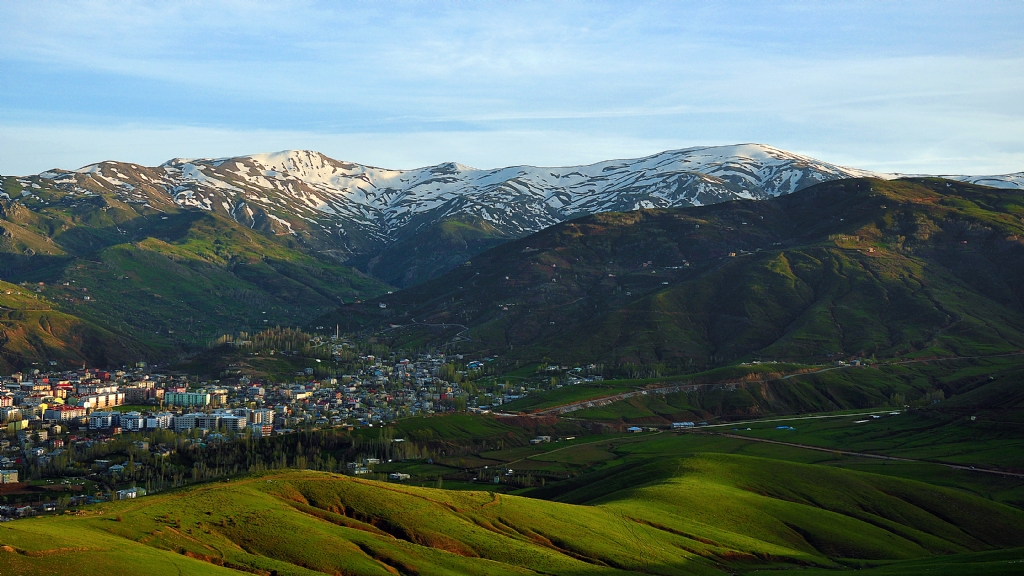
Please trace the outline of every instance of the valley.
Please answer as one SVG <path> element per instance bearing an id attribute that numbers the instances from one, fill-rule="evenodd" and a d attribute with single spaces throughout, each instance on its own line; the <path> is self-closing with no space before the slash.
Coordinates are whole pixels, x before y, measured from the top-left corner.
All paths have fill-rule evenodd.
<path id="1" fill-rule="evenodd" d="M 251 574 L 670 574 L 837 573 L 856 568 L 869 574 L 1015 573 L 1024 559 L 1024 291 L 1024 207 L 1019 176 L 913 177 L 848 169 L 759 144 L 673 150 L 644 158 L 573 167 L 479 170 L 452 163 L 415 170 L 385 170 L 300 151 L 204 160 L 174 159 L 156 168 L 113 162 L 4 180 L 0 205 L 0 412 L 7 425 L 0 454 L 0 572 Z"/>

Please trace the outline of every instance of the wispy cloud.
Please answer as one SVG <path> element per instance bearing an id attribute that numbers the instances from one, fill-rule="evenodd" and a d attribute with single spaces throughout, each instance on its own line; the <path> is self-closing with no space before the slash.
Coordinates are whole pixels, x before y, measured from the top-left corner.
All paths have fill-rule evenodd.
<path id="1" fill-rule="evenodd" d="M 316 142 L 386 141 L 395 152 L 390 162 L 382 147 L 380 163 L 396 166 L 435 158 L 439 146 L 453 146 L 443 158 L 493 166 L 538 160 L 532 150 L 547 150 L 553 163 L 613 149 L 635 156 L 652 148 L 753 140 L 856 160 L 869 169 L 896 165 L 911 171 L 931 171 L 944 161 L 945 171 L 1004 171 L 1024 169 L 1020 102 L 1024 100 L 1024 46 L 1014 25 L 1024 13 L 1022 4 L 860 2 L 850 6 L 810 2 L 680 3 L 524 2 L 272 3 L 248 2 L 121 3 L 0 3 L 6 34 L 0 45 L 0 173 L 34 172 L 58 164 L 54 150 L 65 150 L 62 162 L 88 162 L 116 156 L 117 139 L 85 136 L 114 133 L 129 125 L 134 133 L 221 134 L 222 153 L 203 141 L 173 140 L 180 150 L 168 151 L 167 141 L 138 142 L 130 149 L 143 156 L 227 155 L 236 135 L 278 135 L 257 141 L 309 148 Z M 564 153 L 529 141 L 543 134 L 558 134 Z M 460 142 L 473 141 L 487 152 L 469 146 L 460 157 Z M 354 147 L 349 159 L 371 162 Z"/>

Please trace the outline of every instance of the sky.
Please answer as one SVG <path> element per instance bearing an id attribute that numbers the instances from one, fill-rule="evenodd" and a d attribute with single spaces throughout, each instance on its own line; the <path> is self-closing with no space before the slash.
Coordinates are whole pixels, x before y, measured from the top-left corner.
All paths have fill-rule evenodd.
<path id="1" fill-rule="evenodd" d="M 1024 2 L 581 2 L 244 2 L 57 2 L 8 0 L 0 3 L 0 174 L 21 175 L 115 159 L 152 166 L 176 157 L 222 157 L 290 149 L 315 149 L 337 159 L 390 168 L 411 168 L 452 161 L 484 169 L 517 164 L 575 165 L 693 146 L 758 142 L 840 164 L 885 172 L 948 174 L 994 174 L 1024 171 Z"/>

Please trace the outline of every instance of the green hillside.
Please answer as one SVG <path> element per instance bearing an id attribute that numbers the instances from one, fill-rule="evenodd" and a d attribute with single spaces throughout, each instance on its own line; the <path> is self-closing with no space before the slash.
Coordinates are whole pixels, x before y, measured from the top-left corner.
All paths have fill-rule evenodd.
<path id="1" fill-rule="evenodd" d="M 31 198 L 0 202 L 0 276 L 7 281 L 37 285 L 55 310 L 83 319 L 108 330 L 133 337 L 143 349 L 156 350 L 158 357 L 200 345 L 220 334 L 266 326 L 303 324 L 344 302 L 382 294 L 388 286 L 308 250 L 291 237 L 267 235 L 206 211 L 181 209 L 169 201 L 159 203 L 159 193 L 145 203 L 127 203 L 104 195 L 72 196 L 40 188 Z"/>
<path id="2" fill-rule="evenodd" d="M 378 252 L 364 255 L 349 262 L 354 265 L 389 284 L 400 287 L 412 286 L 439 276 L 478 254 L 508 241 L 511 237 L 495 228 L 492 224 L 480 218 L 463 215 L 428 224 L 418 225 L 415 219 L 408 226 L 416 231 L 398 239 Z"/>
<path id="3" fill-rule="evenodd" d="M 31 286 L 22 286 L 0 281 L 0 372 L 12 372 L 30 367 L 46 368 L 52 360 L 59 366 L 79 365 L 83 362 L 93 366 L 134 362 L 152 351 L 123 334 L 117 334 L 87 320 L 59 311 L 53 303 L 37 294 Z"/>
<path id="4" fill-rule="evenodd" d="M 1024 198 L 1015 192 L 934 179 L 883 180 L 857 179 L 824 183 L 774 200 L 724 203 L 705 207 L 598 214 L 567 222 L 490 250 L 440 278 L 381 298 L 387 307 L 348 305 L 321 321 L 346 325 L 401 324 L 387 333 L 399 342 L 446 342 L 457 336 L 463 349 L 523 360 L 549 359 L 563 363 L 661 364 L 678 371 L 760 358 L 814 363 L 838 357 L 954 356 L 1005 353 L 1024 349 Z"/>
<path id="5" fill-rule="evenodd" d="M 46 574 L 71 567 L 76 574 L 122 574 L 179 569 L 184 573 L 215 573 L 220 566 L 264 574 L 508 574 L 513 573 L 582 574 L 719 574 L 767 568 L 819 566 L 829 568 L 1004 549 L 1024 545 L 1023 512 L 961 492 L 886 476 L 744 456 L 711 454 L 649 461 L 646 465 L 614 470 L 599 481 L 563 493 L 556 502 L 478 491 L 459 492 L 403 486 L 309 471 L 270 473 L 98 506 L 59 516 L 15 521 L 0 526 L 0 567 L 5 573 Z"/>

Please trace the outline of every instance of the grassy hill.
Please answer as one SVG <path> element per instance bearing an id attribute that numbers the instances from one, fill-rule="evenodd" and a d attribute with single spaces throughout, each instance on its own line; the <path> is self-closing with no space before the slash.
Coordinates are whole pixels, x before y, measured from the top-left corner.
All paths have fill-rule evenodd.
<path id="1" fill-rule="evenodd" d="M 380 298 L 388 307 L 347 305 L 321 322 L 370 325 L 383 322 L 403 326 L 388 332 L 400 342 L 445 342 L 455 337 L 464 349 L 527 360 L 551 359 L 563 363 L 661 364 L 683 370 L 758 358 L 809 362 L 854 355 L 885 357 L 916 355 L 952 356 L 1009 352 L 1024 348 L 1024 199 L 1013 192 L 935 179 L 881 180 L 857 179 L 824 183 L 790 195 L 764 201 L 740 201 L 704 207 L 599 214 L 567 222 L 487 251 L 438 279 Z"/>
<path id="2" fill-rule="evenodd" d="M 54 361 L 63 366 L 85 363 L 92 365 L 118 364 L 136 361 L 152 351 L 125 335 L 116 333 L 82 318 L 59 311 L 52 302 L 42 297 L 31 288 L 0 281 L 0 372 L 12 372 L 34 366 L 42 369 L 49 366 L 48 361 Z"/>
<path id="3" fill-rule="evenodd" d="M 457 492 L 382 483 L 308 471 L 270 473 L 83 509 L 74 514 L 17 521 L 0 526 L 0 565 L 5 573 L 46 574 L 65 569 L 77 574 L 122 574 L 179 569 L 186 573 L 215 573 L 223 567 L 264 574 L 509 574 L 513 573 L 582 574 L 719 574 L 766 568 L 819 566 L 829 568 L 1004 549 L 1024 545 L 1019 527 L 1024 525 L 1023 512 L 961 492 L 886 476 L 736 455 L 711 454 L 651 461 L 643 466 L 614 469 L 598 481 L 563 491 L 556 502 L 478 491 Z"/>
<path id="4" fill-rule="evenodd" d="M 464 215 L 418 226 L 415 221 L 409 226 L 414 232 L 398 239 L 378 252 L 369 254 L 353 259 L 350 263 L 389 284 L 400 287 L 408 287 L 439 276 L 478 254 L 507 241 L 512 238 L 481 218 Z"/>
<path id="5" fill-rule="evenodd" d="M 60 191 L 40 189 L 0 203 L 0 277 L 10 282 L 38 284 L 54 309 L 118 333 L 132 336 L 143 347 L 167 355 L 206 341 L 222 333 L 267 326 L 302 324 L 347 301 L 382 294 L 388 286 L 308 250 L 290 236 L 273 236 L 249 229 L 221 216 L 204 211 L 181 209 L 155 192 L 147 202 L 130 203 L 99 194 L 88 196 L 61 195 Z"/>

